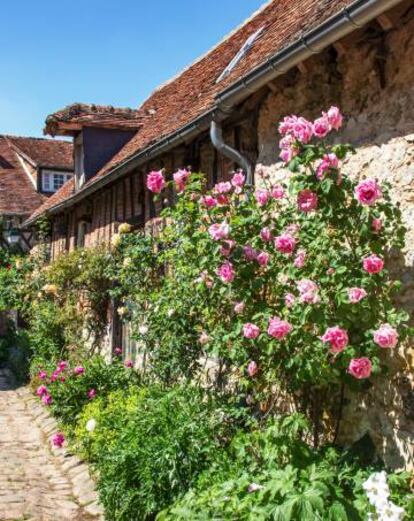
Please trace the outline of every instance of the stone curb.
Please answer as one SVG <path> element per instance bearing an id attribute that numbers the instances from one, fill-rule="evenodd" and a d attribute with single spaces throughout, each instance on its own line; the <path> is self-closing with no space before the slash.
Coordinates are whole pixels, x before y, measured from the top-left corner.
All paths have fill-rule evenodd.
<path id="1" fill-rule="evenodd" d="M 24 387 L 16 391 L 24 402 L 26 407 L 33 418 L 34 423 L 39 427 L 48 441 L 51 452 L 59 461 L 63 470 L 68 477 L 72 484 L 73 495 L 86 513 L 100 521 L 104 521 L 104 510 L 99 501 L 95 483 L 91 476 L 88 466 L 78 457 L 70 453 L 65 447 L 60 448 L 55 448 L 51 446 L 51 438 L 53 434 L 59 431 L 59 427 L 56 421 L 46 408 L 41 406 L 28 387 Z"/>

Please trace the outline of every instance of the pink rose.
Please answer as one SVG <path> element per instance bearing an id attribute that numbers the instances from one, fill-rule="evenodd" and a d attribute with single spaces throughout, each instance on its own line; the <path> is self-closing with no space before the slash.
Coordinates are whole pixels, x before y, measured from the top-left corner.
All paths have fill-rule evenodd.
<path id="1" fill-rule="evenodd" d="M 291 235 L 296 235 L 299 233 L 300 229 L 300 225 L 296 223 L 292 223 L 285 227 L 285 229 L 284 232 Z"/>
<path id="2" fill-rule="evenodd" d="M 300 295 L 299 299 L 301 303 L 314 304 L 318 303 L 320 301 L 318 285 L 314 282 L 308 279 L 303 279 L 297 282 L 297 287 L 299 291 Z"/>
<path id="3" fill-rule="evenodd" d="M 372 368 L 372 364 L 368 357 L 361 357 L 363 358 L 351 359 L 348 369 L 348 373 L 358 379 L 363 379 L 368 378 L 371 374 Z"/>
<path id="4" fill-rule="evenodd" d="M 259 264 L 261 266 L 265 266 L 268 264 L 270 257 L 269 253 L 263 251 L 257 255 L 256 260 Z"/>
<path id="5" fill-rule="evenodd" d="M 258 371 L 258 366 L 256 362 L 255 361 L 251 361 L 248 365 L 247 371 L 249 376 L 252 377 L 256 375 Z"/>
<path id="6" fill-rule="evenodd" d="M 327 118 L 330 126 L 334 129 L 337 130 L 342 126 L 343 121 L 343 117 L 338 107 L 334 106 L 331 106 L 327 113 L 323 113 L 323 116 Z"/>
<path id="7" fill-rule="evenodd" d="M 199 343 L 202 345 L 206 345 L 209 341 L 210 343 L 211 338 L 210 337 L 207 333 L 203 331 L 200 336 L 199 339 Z"/>
<path id="8" fill-rule="evenodd" d="M 285 192 L 284 188 L 280 185 L 277 185 L 271 189 L 271 197 L 275 199 L 281 199 L 285 197 Z"/>
<path id="9" fill-rule="evenodd" d="M 282 235 L 276 237 L 274 241 L 275 246 L 277 250 L 281 253 L 288 255 L 292 254 L 295 248 L 297 241 L 293 236 L 287 233 L 283 233 Z"/>
<path id="10" fill-rule="evenodd" d="M 232 263 L 228 262 L 226 262 L 220 266 L 217 271 L 217 274 L 221 280 L 225 283 L 229 283 L 233 281 L 235 277 L 235 271 L 234 271 Z"/>
<path id="11" fill-rule="evenodd" d="M 327 329 L 323 336 L 321 338 L 322 341 L 326 343 L 327 342 L 331 344 L 331 349 L 329 350 L 333 353 L 339 353 L 343 351 L 348 344 L 348 340 L 349 342 L 347 331 L 338 327 L 339 326 L 335 326 Z"/>
<path id="12" fill-rule="evenodd" d="M 210 235 L 213 239 L 214 240 L 218 241 L 219 240 L 226 239 L 228 236 L 230 232 L 230 228 L 228 224 L 225 222 L 221 222 L 223 223 L 216 223 L 211 225 L 208 230 Z"/>
<path id="13" fill-rule="evenodd" d="M 384 266 L 384 262 L 381 258 L 374 254 L 371 254 L 371 255 L 363 259 L 363 266 L 364 270 L 370 274 L 376 274 L 382 271 L 382 270 Z"/>
<path id="14" fill-rule="evenodd" d="M 313 127 L 312 123 L 308 121 L 304 118 L 293 115 L 285 117 L 283 121 L 279 125 L 279 131 L 281 135 L 285 135 L 289 134 L 302 143 L 306 144 L 311 140 L 313 132 Z"/>
<path id="15" fill-rule="evenodd" d="M 238 188 L 240 190 L 244 186 L 245 182 L 245 174 L 244 176 L 243 172 L 239 171 L 234 174 L 232 178 L 231 183 L 236 189 L 236 192 Z"/>
<path id="16" fill-rule="evenodd" d="M 306 213 L 312 211 L 316 209 L 318 205 L 318 197 L 316 193 L 308 189 L 304 189 L 298 193 L 297 199 L 297 203 L 299 210 Z"/>
<path id="17" fill-rule="evenodd" d="M 121 356 L 122 354 L 122 348 L 118 347 L 114 349 L 114 354 L 117 356 Z"/>
<path id="18" fill-rule="evenodd" d="M 275 318 L 270 319 L 268 329 L 267 331 L 269 335 L 280 340 L 284 339 L 292 330 L 292 326 L 287 320 L 282 320 L 278 317 L 273 317 Z"/>
<path id="19" fill-rule="evenodd" d="M 48 391 L 46 386 L 45 385 L 41 385 L 37 388 L 36 392 L 37 396 L 42 397 L 44 395 L 48 394 Z"/>
<path id="20" fill-rule="evenodd" d="M 267 242 L 271 241 L 272 237 L 272 236 L 271 232 L 269 228 L 266 227 L 261 230 L 260 235 L 261 239 L 265 242 Z"/>
<path id="21" fill-rule="evenodd" d="M 299 269 L 303 267 L 305 263 L 306 257 L 306 251 L 302 249 L 298 250 L 294 260 L 294 266 Z"/>
<path id="22" fill-rule="evenodd" d="M 88 391 L 87 396 L 89 400 L 93 400 L 96 396 L 97 395 L 97 391 L 93 388 Z"/>
<path id="23" fill-rule="evenodd" d="M 368 180 L 361 181 L 356 187 L 354 191 L 355 196 L 359 202 L 363 205 L 371 206 L 379 199 L 382 197 L 382 193 L 381 189 L 376 180 L 372 179 L 366 179 Z"/>
<path id="24" fill-rule="evenodd" d="M 256 190 L 254 194 L 256 200 L 259 206 L 265 206 L 268 201 L 270 197 L 270 193 L 266 190 L 264 190 L 258 189 L 260 190 Z"/>
<path id="25" fill-rule="evenodd" d="M 197 281 L 197 282 L 201 282 L 205 284 L 208 289 L 209 287 L 209 289 L 213 286 L 213 282 L 206 271 L 202 271 L 199 278 Z"/>
<path id="26" fill-rule="evenodd" d="M 152 171 L 147 177 L 147 187 L 151 192 L 156 193 L 160 193 L 164 187 L 165 185 L 165 180 L 161 171 Z"/>
<path id="27" fill-rule="evenodd" d="M 378 330 L 374 331 L 374 342 L 378 345 L 383 348 L 395 348 L 398 342 L 399 335 L 397 331 L 392 327 L 388 324 L 382 324 Z"/>
<path id="28" fill-rule="evenodd" d="M 41 399 L 42 399 L 43 404 L 48 406 L 51 405 L 52 401 L 52 396 L 46 393 L 45 395 L 44 393 Z"/>
<path id="29" fill-rule="evenodd" d="M 215 198 L 210 195 L 202 196 L 200 200 L 203 205 L 210 208 L 215 206 L 217 205 L 217 201 Z"/>
<path id="30" fill-rule="evenodd" d="M 289 162 L 298 154 L 298 150 L 296 148 L 292 147 L 293 148 L 286 148 L 282 149 L 280 154 L 279 156 L 280 158 L 284 163 L 288 163 Z"/>
<path id="31" fill-rule="evenodd" d="M 245 304 L 243 302 L 239 302 L 234 305 L 234 311 L 237 315 L 238 314 L 244 313 L 243 312 L 245 308 Z"/>
<path id="32" fill-rule="evenodd" d="M 258 252 L 249 245 L 247 245 L 243 247 L 243 252 L 246 259 L 250 261 L 256 260 L 258 253 Z"/>
<path id="33" fill-rule="evenodd" d="M 74 372 L 77 376 L 78 375 L 84 374 L 85 370 L 84 367 L 80 366 L 76 366 L 78 367 L 75 367 Z"/>
<path id="34" fill-rule="evenodd" d="M 63 433 L 59 432 L 59 433 L 54 434 L 51 439 L 51 441 L 54 447 L 61 448 L 62 448 L 63 445 L 65 441 L 65 437 Z"/>
<path id="35" fill-rule="evenodd" d="M 372 229 L 375 233 L 379 233 L 381 230 L 383 226 L 382 220 L 378 218 L 374 218 L 371 225 Z"/>
<path id="36" fill-rule="evenodd" d="M 331 126 L 327 117 L 323 116 L 314 121 L 313 128 L 313 134 L 318 138 L 323 138 L 330 132 L 331 128 Z"/>
<path id="37" fill-rule="evenodd" d="M 132 360 L 131 359 L 127 359 L 126 361 L 125 359 L 124 366 L 127 368 L 132 368 L 134 364 Z"/>
<path id="38" fill-rule="evenodd" d="M 223 245 L 222 245 L 220 249 L 220 253 L 224 256 L 228 257 L 231 253 L 231 252 L 234 247 L 236 243 L 235 241 L 231 240 L 225 240 Z"/>
<path id="39" fill-rule="evenodd" d="M 38 374 L 39 379 L 43 380 L 47 378 L 47 373 L 43 370 L 41 370 Z"/>
<path id="40" fill-rule="evenodd" d="M 188 170 L 184 169 L 180 169 L 172 175 L 177 188 L 178 192 L 182 192 L 185 188 L 189 175 L 190 177 L 190 173 Z"/>
<path id="41" fill-rule="evenodd" d="M 228 205 L 230 201 L 229 202 L 229 197 L 225 194 L 218 194 L 217 197 L 217 204 L 223 206 Z"/>
<path id="42" fill-rule="evenodd" d="M 353 287 L 348 289 L 348 296 L 350 303 L 357 303 L 367 296 L 367 292 L 362 288 L 357 287 Z"/>
<path id="43" fill-rule="evenodd" d="M 251 323 L 245 323 L 243 327 L 243 333 L 244 337 L 250 339 L 254 339 L 258 337 L 260 333 L 260 328 L 255 325 Z"/>
<path id="44" fill-rule="evenodd" d="M 68 362 L 66 361 L 61 361 L 58 363 L 58 367 L 57 369 L 61 372 L 67 368 L 68 368 Z"/>
<path id="45" fill-rule="evenodd" d="M 221 182 L 216 184 L 214 188 L 214 192 L 218 194 L 225 194 L 229 193 L 232 189 L 232 187 L 231 183 L 227 181 L 228 182 Z"/>
<path id="46" fill-rule="evenodd" d="M 334 153 L 330 153 L 324 155 L 322 160 L 317 167 L 317 170 L 316 174 L 318 179 L 322 179 L 325 172 L 329 170 L 334 168 L 337 169 L 339 165 L 339 161 L 337 157 Z"/>
<path id="47" fill-rule="evenodd" d="M 293 307 L 293 306 L 295 302 L 295 296 L 291 293 L 287 293 L 285 296 L 284 301 L 285 299 L 285 305 L 289 308 Z"/>

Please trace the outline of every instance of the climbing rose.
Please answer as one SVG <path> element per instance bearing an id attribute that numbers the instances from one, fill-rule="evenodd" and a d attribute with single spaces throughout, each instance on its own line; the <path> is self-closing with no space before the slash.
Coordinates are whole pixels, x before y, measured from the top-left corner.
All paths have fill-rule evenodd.
<path id="1" fill-rule="evenodd" d="M 184 191 L 189 175 L 190 177 L 190 173 L 188 170 L 184 169 L 180 169 L 172 175 L 177 188 L 178 192 L 180 192 Z"/>
<path id="2" fill-rule="evenodd" d="M 245 175 L 241 172 L 236 172 L 233 176 L 231 180 L 231 184 L 236 188 L 236 192 L 240 192 L 242 187 L 244 186 L 245 180 Z"/>
<path id="3" fill-rule="evenodd" d="M 44 404 L 48 406 L 52 403 L 52 397 L 48 394 L 47 393 L 42 396 L 42 400 L 43 404 Z"/>
<path id="4" fill-rule="evenodd" d="M 223 245 L 222 245 L 220 249 L 220 253 L 224 256 L 228 257 L 231 253 L 231 252 L 234 247 L 236 243 L 235 241 L 231 240 L 225 240 Z"/>
<path id="5" fill-rule="evenodd" d="M 284 298 L 286 306 L 289 308 L 293 306 L 295 302 L 295 296 L 291 293 L 287 293 Z"/>
<path id="6" fill-rule="evenodd" d="M 318 198 L 316 193 L 308 189 L 300 191 L 297 197 L 297 202 L 299 210 L 306 213 L 312 211 L 316 209 L 318 204 Z"/>
<path id="7" fill-rule="evenodd" d="M 378 345 L 383 348 L 395 348 L 398 342 L 399 335 L 397 331 L 388 324 L 382 324 L 378 330 L 374 331 L 374 342 Z"/>
<path id="8" fill-rule="evenodd" d="M 77 366 L 74 370 L 75 374 L 78 375 L 84 374 L 85 370 L 84 367 L 80 366 Z"/>
<path id="9" fill-rule="evenodd" d="M 372 365 L 371 361 L 366 356 L 361 358 L 351 359 L 348 369 L 348 373 L 358 379 L 363 379 L 367 378 L 371 375 Z"/>
<path id="10" fill-rule="evenodd" d="M 54 434 L 51 439 L 53 446 L 61 449 L 65 441 L 65 437 L 63 433 L 59 432 L 59 433 Z"/>
<path id="11" fill-rule="evenodd" d="M 245 304 L 243 302 L 239 302 L 234 305 L 234 311 L 236 314 L 240 314 L 244 311 L 245 307 Z"/>
<path id="12" fill-rule="evenodd" d="M 332 353 L 338 353 L 344 350 L 347 345 L 349 341 L 347 331 L 338 327 L 339 326 L 335 326 L 327 329 L 324 334 L 321 338 L 322 341 L 326 343 L 327 342 L 331 344 L 331 349 L 330 349 Z"/>
<path id="13" fill-rule="evenodd" d="M 313 126 L 311 122 L 302 117 L 293 116 L 286 116 L 283 121 L 279 125 L 279 131 L 281 135 L 291 134 L 297 140 L 304 144 L 308 143 L 311 140 L 313 132 Z"/>
<path id="14" fill-rule="evenodd" d="M 284 188 L 280 185 L 277 185 L 271 189 L 271 194 L 272 198 L 276 199 L 280 199 L 284 198 L 285 194 Z"/>
<path id="15" fill-rule="evenodd" d="M 87 394 L 89 400 L 93 400 L 96 396 L 97 395 L 97 391 L 94 389 L 90 389 Z"/>
<path id="16" fill-rule="evenodd" d="M 127 368 L 132 368 L 134 364 L 132 360 L 131 359 L 127 359 L 126 361 L 125 359 L 124 366 Z"/>
<path id="17" fill-rule="evenodd" d="M 332 168 L 333 168 L 337 169 L 339 165 L 339 161 L 337 157 L 334 153 L 330 153 L 324 155 L 322 160 L 317 167 L 317 170 L 316 174 L 318 179 L 322 179 L 325 172 Z"/>
<path id="18" fill-rule="evenodd" d="M 228 193 L 232 190 L 232 186 L 230 182 L 226 181 L 228 182 L 221 182 L 216 184 L 214 188 L 214 192 L 218 194 L 224 194 Z"/>
<path id="19" fill-rule="evenodd" d="M 260 236 L 263 241 L 267 242 L 271 240 L 272 236 L 271 232 L 269 228 L 266 227 L 262 229 L 260 233 Z"/>
<path id="20" fill-rule="evenodd" d="M 243 327 L 243 334 L 245 338 L 253 339 L 257 338 L 260 333 L 260 328 L 255 325 L 251 323 L 245 323 Z"/>
<path id="21" fill-rule="evenodd" d="M 263 251 L 257 255 L 256 259 L 260 266 L 265 266 L 268 264 L 270 257 L 269 253 Z"/>
<path id="22" fill-rule="evenodd" d="M 372 230 L 376 233 L 379 233 L 381 230 L 383 225 L 382 220 L 378 218 L 374 218 L 371 225 L 372 226 Z"/>
<path id="23" fill-rule="evenodd" d="M 36 392 L 37 396 L 42 397 L 44 395 L 48 394 L 48 391 L 46 386 L 45 385 L 41 385 L 37 388 Z"/>
<path id="24" fill-rule="evenodd" d="M 211 225 L 208 230 L 211 237 L 215 240 L 219 240 L 226 239 L 230 233 L 230 229 L 229 225 L 225 222 L 221 223 L 216 223 Z"/>
<path id="25" fill-rule="evenodd" d="M 314 304 L 319 302 L 320 298 L 318 293 L 319 289 L 316 283 L 308 279 L 303 279 L 297 282 L 297 287 L 299 291 L 300 295 L 299 300 L 303 303 Z"/>
<path id="26" fill-rule="evenodd" d="M 288 233 L 284 233 L 281 235 L 276 237 L 274 241 L 275 246 L 278 251 L 284 254 L 291 255 L 293 252 L 295 248 L 297 242 L 295 238 L 291 235 Z"/>
<path id="27" fill-rule="evenodd" d="M 297 268 L 301 268 L 304 266 L 306 258 L 306 251 L 302 249 L 298 250 L 294 260 L 294 266 Z"/>
<path id="28" fill-rule="evenodd" d="M 384 262 L 381 258 L 374 254 L 371 254 L 371 255 L 363 259 L 363 266 L 364 270 L 370 274 L 376 274 L 382 271 L 382 270 L 384 266 Z"/>
<path id="29" fill-rule="evenodd" d="M 268 202 L 270 195 L 270 193 L 266 190 L 256 190 L 254 195 L 257 202 L 259 206 L 264 206 Z"/>
<path id="30" fill-rule="evenodd" d="M 41 370 L 38 374 L 39 379 L 43 380 L 47 378 L 47 373 L 43 370 Z"/>
<path id="31" fill-rule="evenodd" d="M 199 343 L 202 345 L 206 345 L 211 339 L 209 335 L 205 332 L 203 331 L 200 336 L 199 339 Z"/>
<path id="32" fill-rule="evenodd" d="M 227 195 L 223 194 L 218 194 L 217 197 L 217 204 L 222 205 L 228 205 L 229 203 L 229 199 Z"/>
<path id="33" fill-rule="evenodd" d="M 152 171 L 147 177 L 147 187 L 151 192 L 156 193 L 160 193 L 164 187 L 165 185 L 165 180 L 163 176 L 162 171 Z"/>
<path id="34" fill-rule="evenodd" d="M 122 348 L 118 347 L 114 349 L 114 354 L 117 356 L 121 356 L 122 354 Z"/>
<path id="35" fill-rule="evenodd" d="M 258 252 L 249 245 L 247 245 L 243 247 L 243 252 L 246 259 L 250 261 L 256 260 L 258 253 Z"/>
<path id="36" fill-rule="evenodd" d="M 234 271 L 232 263 L 228 262 L 226 262 L 220 266 L 217 271 L 217 274 L 221 280 L 225 283 L 229 283 L 233 281 L 235 276 L 235 271 Z"/>
<path id="37" fill-rule="evenodd" d="M 200 202 L 207 207 L 213 207 L 217 205 L 217 201 L 214 197 L 210 195 L 206 195 L 206 196 L 201 197 Z"/>
<path id="38" fill-rule="evenodd" d="M 350 303 L 357 303 L 367 296 L 367 292 L 362 288 L 357 287 L 353 287 L 348 289 L 348 296 Z"/>
<path id="39" fill-rule="evenodd" d="M 327 113 L 323 112 L 323 116 L 328 119 L 328 121 L 330 125 L 333 129 L 338 130 L 342 125 L 343 121 L 343 117 L 338 107 L 334 106 L 331 106 Z"/>
<path id="40" fill-rule="evenodd" d="M 331 126 L 327 117 L 326 116 L 322 116 L 314 121 L 313 127 L 313 131 L 314 135 L 318 138 L 323 138 L 330 132 L 331 128 Z"/>
<path id="41" fill-rule="evenodd" d="M 256 375 L 258 371 L 258 366 L 256 362 L 255 361 L 251 361 L 248 365 L 247 371 L 249 376 L 252 377 Z"/>
<path id="42" fill-rule="evenodd" d="M 278 317 L 273 317 L 275 318 L 270 319 L 268 329 L 267 331 L 269 335 L 280 340 L 284 339 L 292 330 L 292 326 L 287 320 L 282 320 Z"/>
<path id="43" fill-rule="evenodd" d="M 382 193 L 381 189 L 376 180 L 372 179 L 366 179 L 368 180 L 361 181 L 356 187 L 354 191 L 355 196 L 359 202 L 363 205 L 371 206 L 380 198 L 382 197 Z"/>
<path id="44" fill-rule="evenodd" d="M 68 362 L 66 361 L 60 361 L 58 364 L 58 368 L 56 368 L 60 371 L 61 371 L 65 370 L 68 366 Z"/>

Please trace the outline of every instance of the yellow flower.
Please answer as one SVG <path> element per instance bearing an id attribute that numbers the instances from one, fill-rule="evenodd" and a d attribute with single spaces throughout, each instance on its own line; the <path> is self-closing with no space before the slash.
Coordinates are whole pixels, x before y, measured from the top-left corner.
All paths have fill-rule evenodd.
<path id="1" fill-rule="evenodd" d="M 123 267 L 126 268 L 130 267 L 132 264 L 132 259 L 130 257 L 126 257 L 125 259 L 124 257 L 123 263 Z"/>
<path id="2" fill-rule="evenodd" d="M 117 233 L 113 235 L 111 239 L 111 244 L 114 248 L 118 248 L 120 246 L 121 242 L 121 235 Z"/>
<path id="3" fill-rule="evenodd" d="M 120 234 L 126 234 L 131 232 L 132 228 L 132 226 L 128 223 L 123 223 L 119 225 L 118 232 Z"/>
<path id="4" fill-rule="evenodd" d="M 48 294 L 56 295 L 58 290 L 57 286 L 54 284 L 47 284 L 42 287 L 42 291 Z"/>
<path id="5" fill-rule="evenodd" d="M 117 311 L 118 315 L 122 317 L 123 316 L 125 316 L 128 312 L 128 308 L 126 306 L 122 306 L 117 309 Z"/>

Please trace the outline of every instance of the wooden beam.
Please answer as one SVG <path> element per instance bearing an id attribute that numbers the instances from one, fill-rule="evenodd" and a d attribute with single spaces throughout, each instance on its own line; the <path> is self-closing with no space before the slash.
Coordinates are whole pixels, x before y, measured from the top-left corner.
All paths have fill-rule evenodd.
<path id="1" fill-rule="evenodd" d="M 395 22 L 391 16 L 391 15 L 387 13 L 382 13 L 384 14 L 379 15 L 376 20 L 384 31 L 388 31 L 394 27 L 395 23 Z"/>

